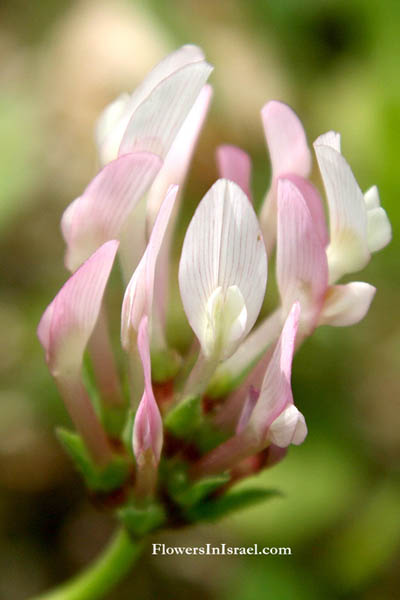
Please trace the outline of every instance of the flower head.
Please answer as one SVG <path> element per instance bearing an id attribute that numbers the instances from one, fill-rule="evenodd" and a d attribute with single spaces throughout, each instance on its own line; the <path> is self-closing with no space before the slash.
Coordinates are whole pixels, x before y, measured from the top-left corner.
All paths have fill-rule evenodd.
<path id="1" fill-rule="evenodd" d="M 261 111 L 271 161 L 272 181 L 258 220 L 252 201 L 250 155 L 227 143 L 216 149 L 219 178 L 200 201 L 187 228 L 180 257 L 178 276 L 170 267 L 174 224 L 191 158 L 213 94 L 206 81 L 212 69 L 199 48 L 185 45 L 162 61 L 131 95 L 123 95 L 105 110 L 98 123 L 96 137 L 103 167 L 62 216 L 62 229 L 66 245 L 66 264 L 73 274 L 44 313 L 37 332 L 46 352 L 46 359 L 79 434 L 72 453 L 92 489 L 105 491 L 121 488 L 124 507 L 118 514 L 132 528 L 133 513 L 149 518 L 148 508 L 158 503 L 158 514 L 169 523 L 196 521 L 196 505 L 210 493 L 221 494 L 238 478 L 281 460 L 290 444 L 301 444 L 308 434 L 304 416 L 294 403 L 290 374 L 296 349 L 320 325 L 346 326 L 360 321 L 367 312 L 376 289 L 366 282 L 336 283 L 342 275 L 361 269 L 390 239 L 390 226 L 374 186 L 364 196 L 340 150 L 340 135 L 331 132 L 318 138 L 314 145 L 326 193 L 329 212 L 328 228 L 321 194 L 308 179 L 312 158 L 303 127 L 297 115 L 284 103 L 270 101 Z M 122 305 L 121 339 L 127 360 L 115 367 L 108 333 L 104 292 L 118 248 L 126 288 Z M 179 286 L 183 311 L 194 334 L 193 346 L 179 356 L 174 345 L 174 331 L 167 332 L 169 285 Z M 277 308 L 269 316 L 263 312 L 268 266 L 276 243 Z M 132 394 L 130 404 L 120 395 L 118 402 L 108 402 L 108 382 L 120 383 L 120 374 L 126 370 Z M 92 363 L 100 398 L 94 395 L 81 371 L 86 353 Z"/>

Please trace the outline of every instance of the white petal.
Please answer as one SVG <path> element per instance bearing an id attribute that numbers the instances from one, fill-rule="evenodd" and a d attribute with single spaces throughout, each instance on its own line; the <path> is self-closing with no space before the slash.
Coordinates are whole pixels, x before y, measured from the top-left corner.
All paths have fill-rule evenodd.
<path id="1" fill-rule="evenodd" d="M 162 201 L 171 185 L 179 185 L 181 191 L 183 186 L 201 129 L 206 118 L 212 96 L 212 89 L 210 85 L 205 85 L 200 93 L 177 135 L 166 157 L 162 167 L 150 189 L 147 195 L 147 211 L 148 231 L 151 231 Z"/>
<path id="2" fill-rule="evenodd" d="M 376 185 L 375 185 L 370 188 L 364 193 L 364 198 L 366 206 L 368 210 L 380 207 L 380 198 L 378 189 Z"/>
<path id="3" fill-rule="evenodd" d="M 292 404 L 290 404 L 271 425 L 269 431 L 269 438 L 271 443 L 281 448 L 287 448 L 291 443 L 298 445 L 303 442 L 307 434 L 307 428 L 304 417 L 300 411 Z"/>
<path id="4" fill-rule="evenodd" d="M 361 191 L 348 164 L 341 154 L 331 146 L 321 145 L 317 139 L 314 145 L 327 196 L 330 218 L 330 244 L 327 251 L 330 274 L 330 281 L 333 282 L 345 274 L 360 270 L 368 263 L 370 256 L 367 239 L 367 218 L 365 202 Z"/>
<path id="5" fill-rule="evenodd" d="M 332 148 L 340 153 L 341 151 L 341 138 L 340 133 L 334 131 L 330 131 L 321 135 L 315 140 L 314 144 L 316 145 L 327 146 Z"/>
<path id="6" fill-rule="evenodd" d="M 370 252 L 375 252 L 383 248 L 391 241 L 392 235 L 391 225 L 385 210 L 380 205 L 380 201 L 379 192 L 377 186 L 371 186 L 364 195 L 364 198 L 367 209 L 367 228 L 368 244 Z"/>
<path id="7" fill-rule="evenodd" d="M 95 131 L 95 137 L 102 166 L 117 158 L 120 144 L 131 115 L 131 99 L 129 93 L 123 93 L 105 108 L 97 121 Z"/>
<path id="8" fill-rule="evenodd" d="M 367 215 L 368 245 L 370 251 L 375 252 L 383 248 L 390 242 L 392 235 L 391 225 L 387 215 L 384 209 L 380 207 L 369 210 L 368 211 Z"/>
<path id="9" fill-rule="evenodd" d="M 201 49 L 193 45 L 186 45 L 171 53 L 155 66 L 142 82 L 134 91 L 132 95 L 126 94 L 121 95 L 104 110 L 98 121 L 96 129 L 96 137 L 102 164 L 109 162 L 117 158 L 122 139 L 132 116 L 139 106 L 146 101 L 157 86 L 176 71 L 187 65 L 198 62 L 204 62 L 204 55 Z"/>
<path id="10" fill-rule="evenodd" d="M 364 318 L 369 308 L 376 291 L 376 288 L 364 282 L 352 282 L 345 285 L 337 285 L 330 288 L 325 300 L 322 312 L 320 318 L 319 324 L 327 324 L 335 326 L 346 326 L 355 324 Z"/>
<path id="11" fill-rule="evenodd" d="M 165 158 L 177 134 L 190 111 L 212 70 L 211 66 L 204 61 L 199 61 L 182 67 L 161 81 L 135 110 L 127 127 L 120 146 L 119 155 L 140 151 L 152 152 Z"/>
<path id="12" fill-rule="evenodd" d="M 233 182 L 222 179 L 216 182 L 201 201 L 189 226 L 184 241 L 179 269 L 179 284 L 184 308 L 190 324 L 205 351 L 208 346 L 206 338 L 208 319 L 207 315 L 210 299 L 217 289 L 220 288 L 225 303 L 230 286 L 236 286 L 242 296 L 247 313 L 246 323 L 241 339 L 250 331 L 258 315 L 264 298 L 267 276 L 267 260 L 265 248 L 255 213 L 244 192 Z M 236 348 L 230 348 L 231 353 Z"/>

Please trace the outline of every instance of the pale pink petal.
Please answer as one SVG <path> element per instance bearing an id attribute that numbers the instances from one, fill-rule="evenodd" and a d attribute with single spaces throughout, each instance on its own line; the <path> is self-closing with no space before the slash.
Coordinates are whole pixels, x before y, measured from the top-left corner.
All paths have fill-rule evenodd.
<path id="1" fill-rule="evenodd" d="M 216 156 L 219 176 L 226 179 L 233 181 L 238 184 L 251 201 L 250 181 L 251 179 L 251 160 L 249 155 L 241 149 L 232 145 L 222 145 L 217 148 Z"/>
<path id="2" fill-rule="evenodd" d="M 118 247 L 118 241 L 112 240 L 100 247 L 69 279 L 46 310 L 38 326 L 38 336 L 46 352 L 46 358 L 50 371 L 55 377 L 67 375 L 80 370 L 84 351 L 95 326 L 98 317 L 106 284 L 109 277 Z"/>
<path id="3" fill-rule="evenodd" d="M 367 237 L 367 212 L 363 195 L 351 170 L 349 165 L 337 149 L 330 145 L 326 145 L 326 138 L 322 136 L 315 141 L 314 146 L 328 201 L 330 221 L 330 244 L 327 251 L 330 274 L 330 281 L 334 282 L 344 274 L 360 270 L 368 263 L 370 256 Z"/>
<path id="4" fill-rule="evenodd" d="M 254 433 L 253 434 L 257 440 L 257 444 L 262 445 L 265 441 L 268 430 L 273 421 L 278 417 L 288 404 L 293 402 L 291 387 L 291 369 L 296 336 L 299 322 L 300 312 L 300 304 L 295 302 L 287 318 L 283 327 L 282 332 L 270 361 L 262 384 L 258 401 L 252 412 L 247 428 Z"/>
<path id="5" fill-rule="evenodd" d="M 305 132 L 300 120 L 294 111 L 287 105 L 281 102 L 275 101 L 270 101 L 262 109 L 261 114 L 272 166 L 272 177 L 276 178 L 282 175 L 291 174 L 299 175 L 306 178 L 310 173 L 312 161 L 311 153 L 308 146 Z"/>
<path id="6" fill-rule="evenodd" d="M 95 137 L 101 164 L 104 165 L 118 157 L 118 151 L 124 133 L 132 113 L 132 107 L 131 96 L 127 93 L 123 93 L 105 108 L 97 121 L 95 131 Z"/>
<path id="7" fill-rule="evenodd" d="M 304 440 L 307 434 L 307 428 L 304 417 L 300 411 L 291 403 L 273 422 L 270 427 L 268 436 L 271 443 L 281 448 L 286 448 L 291 444 L 300 445 Z"/>
<path id="8" fill-rule="evenodd" d="M 302 194 L 312 218 L 314 228 L 318 234 L 324 247 L 328 246 L 329 240 L 329 236 L 327 228 L 325 214 L 321 197 L 318 191 L 308 180 L 296 175 L 286 175 L 285 179 L 292 181 Z"/>
<path id="9" fill-rule="evenodd" d="M 161 166 L 161 161 L 159 157 L 148 153 L 137 153 L 121 157 L 105 166 L 88 186 L 81 197 L 76 200 L 68 207 L 63 216 L 62 223 L 62 230 L 67 244 L 66 265 L 72 272 L 102 244 L 108 240 L 118 238 L 124 221 L 142 197 L 154 179 Z"/>
<path id="10" fill-rule="evenodd" d="M 258 315 L 264 298 L 267 276 L 267 258 L 262 236 L 255 213 L 244 192 L 235 183 L 221 179 L 216 182 L 201 201 L 187 230 L 183 246 L 179 269 L 179 283 L 184 309 L 190 324 L 201 344 L 204 353 L 208 355 L 213 341 L 221 334 L 226 344 L 222 350 L 221 358 L 226 358 L 235 351 L 241 341 L 251 329 Z"/>
<path id="11" fill-rule="evenodd" d="M 212 97 L 212 89 L 210 85 L 205 85 L 202 89 L 178 133 L 166 157 L 162 167 L 150 189 L 147 195 L 147 213 L 148 231 L 151 231 L 162 201 L 171 185 L 179 185 L 181 191 L 186 177 L 196 144 L 209 109 L 210 102 Z"/>
<path id="12" fill-rule="evenodd" d="M 135 456 L 139 466 L 143 466 L 146 453 L 150 451 L 153 463 L 157 465 L 160 459 L 163 441 L 163 428 L 161 416 L 153 392 L 151 378 L 151 365 L 149 344 L 148 321 L 146 315 L 140 323 L 138 337 L 138 347 L 143 367 L 145 386 L 144 393 L 136 414 L 135 418 L 133 434 L 133 448 Z"/>
<path id="13" fill-rule="evenodd" d="M 127 287 L 123 302 L 121 324 L 121 337 L 123 346 L 127 351 L 130 345 L 129 336 L 129 331 L 131 327 L 137 332 L 144 315 L 150 317 L 152 310 L 154 287 L 154 282 L 157 259 L 171 215 L 178 192 L 178 186 L 171 186 L 162 204 L 152 231 L 148 245 L 144 254 Z"/>
<path id="14" fill-rule="evenodd" d="M 311 330 L 316 324 L 316 319 L 319 313 L 328 284 L 328 270 L 325 249 L 315 227 L 308 207 L 299 189 L 289 179 L 280 179 L 278 185 L 278 219 L 277 242 L 277 278 L 284 314 L 288 312 L 293 303 L 297 300 L 301 302 L 302 308 L 302 324 Z"/>
<path id="15" fill-rule="evenodd" d="M 278 176 L 296 175 L 307 178 L 311 170 L 312 160 L 304 129 L 298 117 L 290 107 L 283 103 L 276 101 L 271 101 L 264 106 L 261 113 L 267 144 L 269 151 L 272 171 L 270 188 L 263 203 L 260 218 L 268 255 L 273 248 L 276 240 L 277 212 L 276 197 Z"/>
<path id="16" fill-rule="evenodd" d="M 155 299 L 157 310 L 154 314 L 155 318 L 154 324 L 159 324 L 159 328 L 164 329 L 168 300 L 168 284 L 170 268 L 170 259 L 171 247 L 174 229 L 179 210 L 180 199 L 187 174 L 198 139 L 207 114 L 212 96 L 212 89 L 210 85 L 205 85 L 199 95 L 189 114 L 184 122 L 167 155 L 163 166 L 150 189 L 147 195 L 147 231 L 151 232 L 155 218 L 159 210 L 160 204 L 171 184 L 178 184 L 180 190 L 160 252 L 157 264 L 155 283 Z M 154 334 L 157 329 L 152 329 Z"/>
<path id="17" fill-rule="evenodd" d="M 151 94 L 156 87 L 164 80 L 183 67 L 198 62 L 204 62 L 204 54 L 201 49 L 193 45 L 185 45 L 171 53 L 156 65 L 132 94 L 122 94 L 105 109 L 97 122 L 96 131 L 96 139 L 101 160 L 103 164 L 116 159 L 121 142 L 132 115 L 138 108 Z"/>
<path id="18" fill-rule="evenodd" d="M 259 392 L 252 386 L 250 386 L 244 403 L 242 409 L 238 423 L 236 429 L 237 434 L 241 433 L 247 425 L 250 419 L 253 410 L 258 400 L 259 396 Z"/>
<path id="19" fill-rule="evenodd" d="M 330 288 L 325 300 L 322 312 L 320 316 L 319 324 L 327 324 L 335 326 L 346 326 L 355 324 L 362 320 L 367 313 L 376 291 L 376 288 L 364 282 L 353 282 L 343 285 L 337 285 Z"/>
<path id="20" fill-rule="evenodd" d="M 178 69 L 159 82 L 133 112 L 123 137 L 119 151 L 119 155 L 140 151 L 151 152 L 165 158 L 175 138 L 208 78 L 213 68 L 202 59 L 188 64 Z"/>

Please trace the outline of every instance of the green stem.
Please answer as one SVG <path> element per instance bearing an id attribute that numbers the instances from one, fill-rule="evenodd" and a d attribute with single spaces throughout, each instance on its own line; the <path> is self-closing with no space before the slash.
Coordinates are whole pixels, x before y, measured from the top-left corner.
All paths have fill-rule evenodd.
<path id="1" fill-rule="evenodd" d="M 125 530 L 121 529 L 115 536 L 109 545 L 94 563 L 88 567 L 85 571 L 78 575 L 70 581 L 51 591 L 32 600 L 97 600 L 103 598 L 119 581 L 129 570 L 134 561 L 139 556 L 143 544 L 133 541 Z"/>

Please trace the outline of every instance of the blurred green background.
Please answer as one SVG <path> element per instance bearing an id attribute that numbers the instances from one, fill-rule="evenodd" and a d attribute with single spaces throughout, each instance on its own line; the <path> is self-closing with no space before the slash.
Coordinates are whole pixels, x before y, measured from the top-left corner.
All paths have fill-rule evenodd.
<path id="1" fill-rule="evenodd" d="M 130 577 L 108 598 L 118 600 L 137 598 L 259 600 L 345 599 L 382 600 L 399 598 L 400 574 L 400 399 L 399 380 L 400 332 L 398 315 L 400 296 L 398 272 L 400 208 L 398 204 L 400 116 L 400 3 L 396 0 L 218 0 L 164 0 L 132 1 L 2 0 L 0 13 L 0 220 L 2 267 L 0 305 L 0 327 L 4 337 L 0 349 L 1 392 L 0 413 L 0 599 L 23 600 L 73 574 L 103 547 L 114 526 L 110 516 L 93 506 L 54 437 L 53 426 L 66 421 L 64 409 L 47 371 L 35 331 L 41 313 L 65 279 L 59 220 L 65 206 L 80 193 L 97 169 L 92 127 L 101 108 L 121 91 L 133 89 L 153 64 L 182 43 L 200 44 L 215 67 L 211 82 L 215 89 L 213 107 L 200 141 L 186 191 L 186 217 L 215 178 L 214 151 L 218 143 L 236 143 L 249 152 L 254 160 L 254 190 L 259 202 L 270 177 L 259 111 L 268 99 L 286 100 L 300 115 L 311 140 L 331 128 L 343 133 L 343 150 L 363 189 L 378 183 L 382 201 L 392 221 L 394 238 L 390 246 L 375 256 L 366 270 L 356 277 L 376 285 L 378 292 L 365 322 L 348 329 L 320 328 L 295 357 L 293 380 L 296 403 L 308 419 L 309 435 L 303 446 L 291 449 L 285 461 L 259 477 L 264 484 L 281 488 L 285 496 L 224 521 L 221 525 L 156 536 L 156 540 L 176 544 L 230 543 L 292 546 L 292 557 L 152 557 L 147 550 Z"/>

